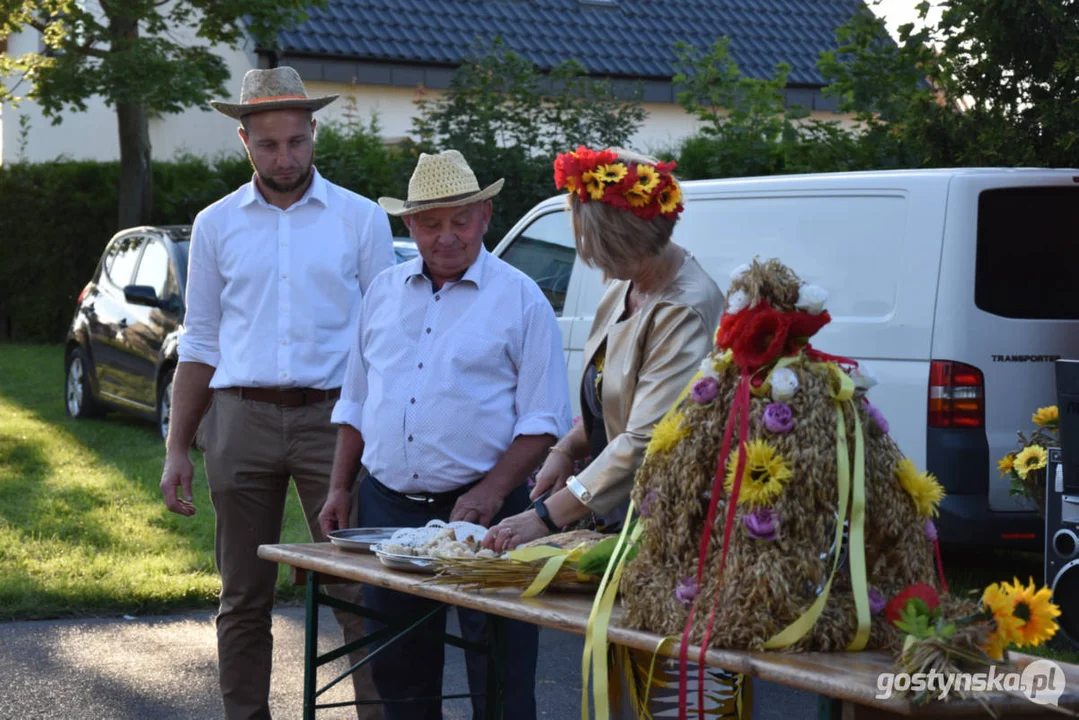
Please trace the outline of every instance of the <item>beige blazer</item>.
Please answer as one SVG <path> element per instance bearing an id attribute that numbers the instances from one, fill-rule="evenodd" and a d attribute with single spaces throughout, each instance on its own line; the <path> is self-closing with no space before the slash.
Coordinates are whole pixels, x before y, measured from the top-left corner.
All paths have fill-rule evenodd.
<path id="1" fill-rule="evenodd" d="M 607 341 L 602 381 L 603 420 L 608 440 L 606 448 L 570 484 L 570 490 L 596 514 L 608 513 L 626 500 L 633 486 L 635 472 L 641 463 L 654 426 L 670 408 L 712 348 L 724 301 L 721 289 L 690 254 L 685 261 L 665 291 L 639 310 L 634 316 L 619 322 L 630 287 L 630 281 L 613 281 L 601 299 L 584 352 L 584 367 L 588 366 L 605 339 Z"/>

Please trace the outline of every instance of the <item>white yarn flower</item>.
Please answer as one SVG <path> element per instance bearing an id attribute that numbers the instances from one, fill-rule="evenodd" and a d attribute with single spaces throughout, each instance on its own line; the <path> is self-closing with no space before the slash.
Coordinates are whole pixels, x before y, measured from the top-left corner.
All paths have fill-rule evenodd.
<path id="1" fill-rule="evenodd" d="M 715 368 L 713 359 L 711 355 L 707 355 L 701 362 L 699 368 L 702 374 L 702 378 L 711 378 L 718 381 L 719 379 L 719 374 Z"/>
<path id="2" fill-rule="evenodd" d="M 732 280 L 737 280 L 743 275 L 749 272 L 750 268 L 751 269 L 749 264 L 742 264 L 737 267 L 732 271 L 730 276 Z"/>
<path id="3" fill-rule="evenodd" d="M 823 311 L 828 298 L 828 292 L 823 288 L 813 285 L 804 285 L 800 287 L 798 299 L 797 298 L 796 307 L 812 315 L 818 315 Z"/>
<path id="4" fill-rule="evenodd" d="M 879 383 L 879 378 L 867 365 L 861 364 L 850 372 L 850 376 L 854 383 L 856 393 L 864 395 L 870 389 Z"/>
<path id="5" fill-rule="evenodd" d="M 728 296 L 727 301 L 727 312 L 730 314 L 737 314 L 749 306 L 749 296 L 744 290 L 737 290 Z"/>
<path id="6" fill-rule="evenodd" d="M 773 371 L 770 379 L 772 399 L 776 402 L 788 402 L 793 398 L 799 387 L 799 382 L 796 373 L 789 368 L 781 368 Z"/>

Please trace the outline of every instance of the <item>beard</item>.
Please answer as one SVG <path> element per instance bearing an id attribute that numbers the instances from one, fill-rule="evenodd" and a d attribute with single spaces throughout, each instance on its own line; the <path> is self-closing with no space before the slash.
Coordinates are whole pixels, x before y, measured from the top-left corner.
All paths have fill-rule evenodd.
<path id="1" fill-rule="evenodd" d="M 267 188 L 272 191 L 279 193 L 290 193 L 304 186 L 311 179 L 314 157 L 313 157 L 306 167 L 300 172 L 296 179 L 287 183 L 283 183 L 276 180 L 271 176 L 263 174 L 254 163 L 248 152 L 249 160 L 260 182 Z"/>

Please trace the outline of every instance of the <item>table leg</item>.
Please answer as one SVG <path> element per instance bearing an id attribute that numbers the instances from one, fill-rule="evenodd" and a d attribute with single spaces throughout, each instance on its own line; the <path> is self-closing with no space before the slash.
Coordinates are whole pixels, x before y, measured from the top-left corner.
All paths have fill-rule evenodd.
<path id="1" fill-rule="evenodd" d="M 315 720 L 317 692 L 317 678 L 318 656 L 317 648 L 318 638 L 318 620 L 319 616 L 318 599 L 318 573 L 308 571 L 306 581 L 306 598 L 305 602 L 306 610 L 304 680 L 304 720 Z"/>
<path id="2" fill-rule="evenodd" d="M 507 660 L 506 635 L 504 628 L 505 621 L 500 617 L 493 615 L 488 615 L 488 655 L 486 693 L 486 720 L 503 720 L 503 705 L 504 689 L 502 679 Z"/>

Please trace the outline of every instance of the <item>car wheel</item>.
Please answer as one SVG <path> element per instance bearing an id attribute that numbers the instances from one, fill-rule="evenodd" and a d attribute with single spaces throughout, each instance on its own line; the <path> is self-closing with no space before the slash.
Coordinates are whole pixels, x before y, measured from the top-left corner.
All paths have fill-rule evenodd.
<path id="1" fill-rule="evenodd" d="M 166 440 L 168 434 L 171 411 L 174 369 L 170 368 L 164 373 L 160 387 L 157 406 L 157 420 L 162 440 Z"/>
<path id="2" fill-rule="evenodd" d="M 73 418 L 79 419 L 102 416 L 103 412 L 93 395 L 89 374 L 90 368 L 86 352 L 82 347 L 76 347 L 71 353 L 68 359 L 65 383 L 65 408 L 68 415 Z"/>

